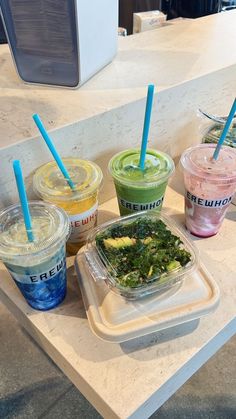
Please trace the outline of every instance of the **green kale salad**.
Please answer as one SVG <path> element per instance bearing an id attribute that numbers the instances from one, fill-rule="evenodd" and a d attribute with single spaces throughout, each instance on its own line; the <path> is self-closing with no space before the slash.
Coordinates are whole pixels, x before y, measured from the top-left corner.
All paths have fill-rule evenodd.
<path id="1" fill-rule="evenodd" d="M 132 288 L 137 288 L 155 282 L 161 282 L 167 274 L 173 271 L 178 271 L 181 267 L 185 267 L 191 260 L 191 254 L 184 248 L 183 243 L 179 237 L 173 234 L 167 227 L 163 221 L 157 218 L 144 216 L 127 223 L 116 223 L 105 230 L 97 234 L 95 238 L 97 249 L 110 274 L 114 277 L 116 281 L 121 287 Z"/>

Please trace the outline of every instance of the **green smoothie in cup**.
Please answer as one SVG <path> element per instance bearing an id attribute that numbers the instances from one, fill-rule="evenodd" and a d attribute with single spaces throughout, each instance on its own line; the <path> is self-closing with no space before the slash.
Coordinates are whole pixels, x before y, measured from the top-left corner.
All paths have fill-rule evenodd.
<path id="1" fill-rule="evenodd" d="M 147 150 L 146 154 L 144 171 L 139 167 L 140 153 L 140 149 L 128 149 L 117 154 L 109 161 L 109 170 L 113 178 L 115 186 L 121 215 L 125 215 L 140 211 L 149 210 L 159 210 L 161 209 L 168 180 L 174 170 L 174 163 L 170 156 L 163 152 L 151 149 Z"/>

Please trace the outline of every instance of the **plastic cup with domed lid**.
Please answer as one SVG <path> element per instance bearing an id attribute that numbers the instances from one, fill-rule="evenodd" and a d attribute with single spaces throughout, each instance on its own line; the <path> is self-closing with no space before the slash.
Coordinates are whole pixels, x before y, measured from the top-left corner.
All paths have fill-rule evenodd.
<path id="1" fill-rule="evenodd" d="M 217 234 L 224 220 L 227 209 L 232 201 L 236 188 L 236 150 L 227 146 L 222 146 L 217 161 L 212 158 L 214 152 L 216 148 L 215 144 L 199 144 L 184 151 L 181 157 L 181 164 L 183 169 L 185 188 L 185 221 L 187 229 L 196 236 L 201 237 L 209 237 Z"/>
<path id="2" fill-rule="evenodd" d="M 67 214 L 61 209 L 51 204 L 38 201 L 30 201 L 29 205 L 34 236 L 34 241 L 29 241 L 27 236 L 22 209 L 20 204 L 10 206 L 0 212 L 0 259 L 2 260 L 28 304 L 35 309 L 42 310 L 47 310 L 55 307 L 62 302 L 66 294 L 66 255 L 65 246 L 70 230 L 70 223 Z"/>
<path id="3" fill-rule="evenodd" d="M 126 215 L 141 211 L 152 210 L 161 210 L 167 184 L 170 177 L 174 171 L 174 163 L 170 156 L 163 152 L 152 149 L 147 149 L 145 157 L 145 165 L 143 170 L 139 165 L 140 159 L 140 149 L 128 149 L 117 154 L 109 161 L 109 170 L 113 178 L 116 190 L 119 207 L 121 215 Z"/>
<path id="4" fill-rule="evenodd" d="M 64 209 L 69 216 L 71 224 L 71 233 L 67 243 L 67 251 L 71 254 L 76 254 L 79 249 L 86 241 L 87 236 L 92 228 L 96 225 L 97 221 L 98 199 L 98 195 L 103 177 L 102 172 L 98 165 L 91 161 L 74 158 L 64 158 L 63 161 L 69 173 L 75 189 L 71 189 L 68 183 L 58 167 L 55 161 L 52 161 L 43 165 L 36 170 L 33 179 L 33 185 L 35 193 L 43 200 L 54 204 Z"/>

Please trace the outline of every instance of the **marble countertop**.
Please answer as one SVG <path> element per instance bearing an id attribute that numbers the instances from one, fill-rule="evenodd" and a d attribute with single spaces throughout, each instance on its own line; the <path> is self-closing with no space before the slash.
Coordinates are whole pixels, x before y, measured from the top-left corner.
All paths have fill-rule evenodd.
<path id="1" fill-rule="evenodd" d="M 0 45 L 0 129 L 1 133 L 0 148 L 16 143 L 38 134 L 31 117 L 32 113 L 39 113 L 48 129 L 56 128 L 79 121 L 83 120 L 137 100 L 142 99 L 146 96 L 146 87 L 148 83 L 154 83 L 157 87 L 157 91 L 167 90 L 172 87 L 232 65 L 236 64 L 236 51 L 235 47 L 236 29 L 236 11 L 231 11 L 193 20 L 184 20 L 176 24 L 169 23 L 165 26 L 159 29 L 119 39 L 119 48 L 118 53 L 114 60 L 79 89 L 75 90 L 29 85 L 24 84 L 17 76 L 7 45 Z"/>
<path id="2" fill-rule="evenodd" d="M 58 308 L 45 312 L 39 312 L 32 309 L 26 303 L 4 267 L 0 265 L 0 296 L 3 302 L 32 336 L 103 416 L 110 419 L 141 418 L 148 417 L 160 406 L 236 332 L 235 303 L 235 275 L 236 267 L 235 250 L 236 236 L 235 231 L 236 207 L 231 205 L 218 235 L 205 239 L 199 239 L 192 237 L 200 253 L 200 258 L 219 286 L 221 293 L 220 304 L 214 312 L 202 318 L 198 324 L 187 323 L 183 325 L 120 344 L 111 344 L 103 341 L 92 334 L 85 313 L 76 278 L 73 272 L 73 268 L 69 268 L 69 285 L 66 299 Z M 165 196 L 164 206 L 174 217 L 178 223 L 183 224 L 183 211 L 184 201 L 182 187 L 177 177 L 174 176 Z M 100 207 L 99 215 L 104 221 L 115 216 L 118 212 L 116 201 L 113 199 Z"/>

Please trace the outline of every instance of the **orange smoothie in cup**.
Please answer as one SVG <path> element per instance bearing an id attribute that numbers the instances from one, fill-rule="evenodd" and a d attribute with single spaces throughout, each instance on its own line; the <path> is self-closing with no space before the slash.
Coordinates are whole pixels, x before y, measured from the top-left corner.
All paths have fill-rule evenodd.
<path id="1" fill-rule="evenodd" d="M 89 231 L 97 224 L 98 195 L 103 176 L 100 168 L 94 163 L 90 161 L 74 158 L 64 158 L 63 161 L 75 186 L 74 190 L 71 189 L 58 167 L 55 161 L 50 162 L 38 168 L 34 174 L 33 185 L 35 193 L 42 199 L 64 209 L 69 216 L 72 230 L 67 243 L 67 249 L 70 254 L 76 254 L 80 247 L 85 243 Z"/>

